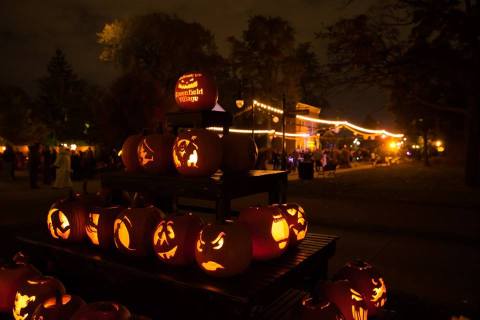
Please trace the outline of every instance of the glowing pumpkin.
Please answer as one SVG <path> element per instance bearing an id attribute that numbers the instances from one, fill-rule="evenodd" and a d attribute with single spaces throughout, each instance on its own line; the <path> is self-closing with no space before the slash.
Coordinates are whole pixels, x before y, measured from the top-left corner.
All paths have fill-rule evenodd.
<path id="1" fill-rule="evenodd" d="M 250 207 L 241 211 L 239 217 L 239 222 L 245 223 L 251 234 L 253 246 L 253 258 L 260 260 L 268 260 L 280 256 L 287 248 L 289 237 L 289 229 L 288 224 L 285 218 L 277 207 L 264 207 L 256 206 L 254 207 Z"/>
<path id="2" fill-rule="evenodd" d="M 218 277 L 223 277 L 232 276 L 244 272 L 248 267 L 251 261 L 252 255 L 252 243 L 248 230 L 244 225 L 237 222 L 228 221 L 221 224 L 209 224 L 204 227 L 199 234 L 196 245 L 195 257 L 198 264 L 203 271 L 210 275 Z"/>
<path id="3" fill-rule="evenodd" d="M 319 319 L 326 320 L 345 320 L 344 316 L 334 304 L 325 300 L 315 301 L 311 296 L 307 296 L 302 299 L 301 303 L 299 319 L 304 320 L 315 320 Z"/>
<path id="4" fill-rule="evenodd" d="M 26 263 L 15 262 L 13 263 L 7 264 L 0 266 L 0 312 L 7 312 L 11 311 L 14 305 L 15 297 L 17 291 L 24 283 L 27 279 L 36 277 L 42 275 L 39 271 L 30 264 Z"/>
<path id="5" fill-rule="evenodd" d="M 178 106 L 183 109 L 192 110 L 211 110 L 216 105 L 218 98 L 218 93 L 216 85 L 212 78 L 202 73 L 196 72 L 182 75 L 178 80 L 175 87 L 175 99 Z"/>
<path id="6" fill-rule="evenodd" d="M 115 222 L 116 217 L 125 209 L 119 206 L 114 206 L 112 207 L 103 208 L 101 207 L 95 207 L 89 211 L 88 218 L 85 229 L 88 238 L 93 245 L 98 246 L 105 249 L 110 248 L 113 244 L 114 220 Z"/>
<path id="7" fill-rule="evenodd" d="M 137 150 L 139 144 L 143 138 L 143 134 L 137 134 L 128 137 L 125 141 L 122 146 L 121 153 L 121 158 L 125 168 L 125 171 L 130 172 L 135 172 L 140 171 L 141 167 L 138 159 Z"/>
<path id="8" fill-rule="evenodd" d="M 63 320 L 70 319 L 76 311 L 86 304 L 83 299 L 77 296 L 67 295 L 58 295 L 57 297 L 53 297 L 49 298 L 39 305 L 34 312 L 32 319 L 35 320 Z"/>
<path id="9" fill-rule="evenodd" d="M 369 315 L 373 316 L 377 314 L 379 309 L 383 307 L 387 299 L 387 289 L 383 278 L 378 270 L 368 263 L 364 261 L 356 260 L 358 261 L 349 262 L 337 272 L 334 278 L 337 279 L 342 279 L 349 280 L 353 288 L 362 295 L 367 304 Z"/>
<path id="10" fill-rule="evenodd" d="M 248 171 L 254 169 L 258 155 L 258 150 L 255 142 L 250 135 L 230 133 L 222 138 L 223 155 L 222 166 L 222 170 L 226 172 L 239 173 Z"/>
<path id="11" fill-rule="evenodd" d="M 113 302 L 98 302 L 94 303 L 88 304 L 79 309 L 73 316 L 70 320 L 130 320 L 132 316 L 127 308 L 117 303 Z"/>
<path id="12" fill-rule="evenodd" d="M 154 134 L 143 137 L 138 144 L 138 161 L 140 165 L 146 172 L 153 173 L 166 173 L 174 169 L 171 151 L 174 141 L 174 137 L 170 135 Z"/>
<path id="13" fill-rule="evenodd" d="M 304 210 L 301 206 L 295 203 L 286 203 L 288 204 L 274 205 L 280 209 L 288 224 L 290 229 L 290 237 L 289 244 L 292 246 L 296 245 L 305 238 L 307 232 L 308 224 Z"/>
<path id="14" fill-rule="evenodd" d="M 321 296 L 335 304 L 344 316 L 346 320 L 368 320 L 368 312 L 367 305 L 361 294 L 354 289 L 351 283 L 347 279 L 333 282 L 323 283 L 319 286 L 320 296 Z"/>
<path id="15" fill-rule="evenodd" d="M 65 289 L 62 283 L 53 277 L 41 276 L 26 280 L 26 282 L 20 287 L 16 293 L 13 310 L 13 316 L 15 320 L 28 320 L 33 318 L 33 314 L 37 307 L 43 303 L 46 299 L 60 295 L 65 295 Z"/>
<path id="16" fill-rule="evenodd" d="M 141 256 L 146 256 L 152 252 L 152 241 L 153 233 L 164 213 L 153 205 L 145 208 L 129 208 L 125 210 L 118 216 L 114 222 L 114 243 L 117 249 L 130 255 Z"/>
<path id="17" fill-rule="evenodd" d="M 189 214 L 190 215 L 177 216 L 160 221 L 153 235 L 153 242 L 154 250 L 158 258 L 164 263 L 172 265 L 186 265 L 195 261 L 195 248 L 198 235 L 202 227 L 202 220 L 196 216 Z"/>
<path id="18" fill-rule="evenodd" d="M 73 242 L 79 242 L 83 240 L 85 235 L 85 226 L 88 214 L 88 205 L 81 199 L 80 195 L 71 193 L 69 197 L 55 202 L 50 208 L 47 217 L 47 225 L 51 235 L 55 239 Z"/>
<path id="19" fill-rule="evenodd" d="M 199 129 L 192 129 L 180 133 L 176 139 L 173 146 L 173 159 L 177 171 L 183 175 L 190 176 L 210 176 L 218 170 L 221 164 L 222 154 L 221 141 L 217 134 L 207 130 Z"/>

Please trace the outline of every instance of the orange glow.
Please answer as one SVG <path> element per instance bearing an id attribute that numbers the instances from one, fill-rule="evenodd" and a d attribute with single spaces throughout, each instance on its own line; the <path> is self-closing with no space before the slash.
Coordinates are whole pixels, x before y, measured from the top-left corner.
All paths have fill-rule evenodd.
<path id="1" fill-rule="evenodd" d="M 89 219 L 86 227 L 86 231 L 87 235 L 94 245 L 99 245 L 98 234 L 98 226 L 100 214 L 98 213 L 89 213 Z"/>
<path id="2" fill-rule="evenodd" d="M 353 304 L 352 307 L 352 315 L 355 320 L 367 320 L 368 318 L 368 309 L 365 309 L 361 307 L 357 310 L 357 309 Z M 363 299 L 360 293 L 359 293 L 353 289 L 350 289 L 350 290 L 352 294 L 352 300 L 357 301 L 362 301 Z"/>
<path id="3" fill-rule="evenodd" d="M 64 213 L 56 208 L 51 208 L 47 216 L 47 224 L 51 234 L 55 239 L 61 238 L 65 240 L 69 238 L 70 234 L 70 225 L 68 219 Z M 53 223 L 54 214 L 57 214 L 58 223 Z"/>
<path id="4" fill-rule="evenodd" d="M 220 264 L 213 261 L 207 261 L 209 262 L 205 262 L 201 263 L 201 265 L 205 270 L 210 271 L 215 271 L 219 269 L 224 269 L 224 267 Z"/>
<path id="5" fill-rule="evenodd" d="M 284 249 L 287 245 L 289 236 L 289 227 L 287 223 L 285 218 L 280 214 L 281 215 L 277 215 L 273 216 L 273 220 L 271 230 L 271 234 L 274 240 L 277 242 L 280 249 Z"/>
<path id="6" fill-rule="evenodd" d="M 35 301 L 37 297 L 33 296 L 23 295 L 19 292 L 17 292 L 15 298 L 13 313 L 15 320 L 24 320 L 30 315 L 27 313 L 23 315 L 21 313 L 22 310 L 27 307 L 30 303 Z"/>
<path id="7" fill-rule="evenodd" d="M 216 239 L 211 242 L 213 246 L 213 249 L 218 250 L 222 248 L 224 244 L 224 238 L 226 234 L 223 232 L 221 232 L 217 237 Z"/>
<path id="8" fill-rule="evenodd" d="M 45 301 L 43 305 L 45 309 L 46 308 L 50 308 L 55 306 L 57 301 L 58 300 L 54 297 L 52 297 Z M 71 300 L 71 296 L 69 295 L 63 295 L 62 298 L 62 305 L 64 305 L 68 304 Z"/>
<path id="9" fill-rule="evenodd" d="M 173 240 L 175 237 L 173 226 L 173 221 L 164 222 L 166 221 L 161 221 L 154 234 L 154 245 L 158 245 L 161 246 L 165 244 L 169 245 L 168 239 Z M 166 251 L 162 252 L 156 251 L 157 255 L 162 259 L 168 260 L 175 256 L 178 247 L 177 245 L 172 248 Z"/>
<path id="10" fill-rule="evenodd" d="M 374 303 L 376 307 L 382 307 L 385 303 L 386 299 L 382 297 L 387 293 L 387 290 L 383 280 L 383 278 L 379 278 L 377 283 L 374 279 L 371 279 L 372 283 L 376 286 L 380 285 L 380 287 L 375 287 L 374 290 L 373 288 L 374 293 L 372 296 L 370 301 Z"/>
<path id="11" fill-rule="evenodd" d="M 147 140 L 148 139 L 144 138 L 139 147 L 138 152 L 138 157 L 139 161 L 142 166 L 145 166 L 154 160 L 154 152 L 150 146 L 148 145 Z"/>
<path id="12" fill-rule="evenodd" d="M 125 216 L 121 219 L 116 219 L 114 225 L 114 234 L 116 235 L 115 240 L 115 244 L 118 249 L 119 245 L 117 242 L 117 239 L 123 247 L 129 250 L 136 250 L 130 248 L 130 237 L 128 229 L 125 223 L 125 221 L 129 223 L 130 226 L 131 224 L 129 218 Z"/>
<path id="13" fill-rule="evenodd" d="M 175 144 L 173 151 L 173 157 L 174 163 L 176 167 L 191 167 L 198 168 L 198 154 L 197 150 L 199 149 L 197 145 L 193 142 L 198 136 L 192 136 L 191 140 L 183 139 L 178 140 Z"/>

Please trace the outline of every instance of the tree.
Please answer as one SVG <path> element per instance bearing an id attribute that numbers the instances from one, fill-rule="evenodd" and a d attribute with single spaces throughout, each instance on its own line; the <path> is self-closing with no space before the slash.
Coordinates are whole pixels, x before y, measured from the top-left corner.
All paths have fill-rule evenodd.
<path id="1" fill-rule="evenodd" d="M 422 129 L 425 136 L 436 124 L 447 124 L 437 126 L 448 136 L 455 136 L 457 129 L 448 124 L 453 121 L 462 124 L 462 116 L 466 114 L 466 126 L 467 138 L 465 174 L 467 185 L 480 185 L 479 154 L 479 93 L 472 84 L 478 83 L 479 67 L 478 45 L 480 28 L 478 16 L 478 2 L 473 5 L 466 0 L 463 7 L 459 0 L 391 0 L 372 8 L 368 13 L 348 19 L 341 19 L 317 35 L 328 42 L 328 69 L 333 83 L 342 86 L 379 86 L 390 92 L 390 107 L 403 127 L 423 120 Z"/>

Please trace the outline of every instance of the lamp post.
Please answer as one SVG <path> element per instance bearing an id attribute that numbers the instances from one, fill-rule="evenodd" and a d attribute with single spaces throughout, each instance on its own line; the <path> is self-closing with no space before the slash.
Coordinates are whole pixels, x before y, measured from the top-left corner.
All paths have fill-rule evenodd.
<path id="1" fill-rule="evenodd" d="M 282 143 L 282 153 L 281 166 L 281 170 L 286 170 L 286 138 L 285 140 L 286 132 L 286 103 L 285 94 L 282 94 Z"/>

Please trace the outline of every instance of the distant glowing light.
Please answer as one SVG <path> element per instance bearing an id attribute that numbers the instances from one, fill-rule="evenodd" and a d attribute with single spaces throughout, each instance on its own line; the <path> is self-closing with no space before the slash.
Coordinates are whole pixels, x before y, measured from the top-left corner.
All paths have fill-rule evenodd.
<path id="1" fill-rule="evenodd" d="M 444 143 L 440 140 L 438 140 L 435 142 L 435 146 L 437 147 L 441 147 L 443 144 Z"/>

